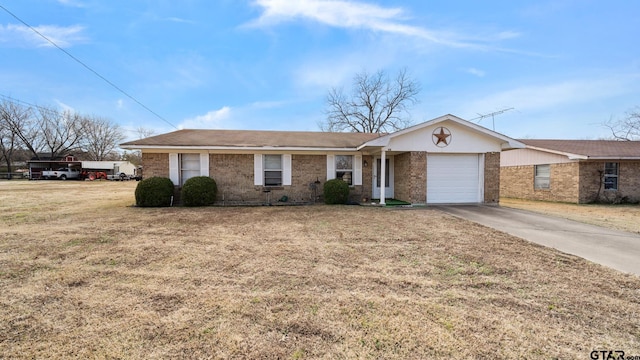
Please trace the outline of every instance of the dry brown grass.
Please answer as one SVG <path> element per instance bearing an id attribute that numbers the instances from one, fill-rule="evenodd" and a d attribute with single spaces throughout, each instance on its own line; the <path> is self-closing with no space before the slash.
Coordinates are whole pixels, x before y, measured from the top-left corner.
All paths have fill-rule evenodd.
<path id="1" fill-rule="evenodd" d="M 421 358 L 587 358 L 593 349 L 620 349 L 629 354 L 640 354 L 640 280 L 556 251 L 531 244 L 499 232 L 430 209 L 408 210 L 333 206 L 226 208 L 177 208 L 145 209 L 132 207 L 135 183 L 45 182 L 0 182 L 0 358 L 120 358 L 124 359 L 185 358 L 375 358 L 398 359 Z"/>
<path id="2" fill-rule="evenodd" d="M 532 201 L 517 199 L 503 198 L 499 201 L 502 206 L 516 208 L 560 217 L 576 221 L 629 232 L 640 233 L 640 205 L 614 205 L 592 204 L 575 204 L 555 202 Z"/>

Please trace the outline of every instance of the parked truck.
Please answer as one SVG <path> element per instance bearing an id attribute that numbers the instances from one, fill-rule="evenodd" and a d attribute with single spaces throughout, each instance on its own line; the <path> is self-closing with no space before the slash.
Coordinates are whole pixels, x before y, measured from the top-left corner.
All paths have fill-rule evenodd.
<path id="1" fill-rule="evenodd" d="M 30 167 L 30 179 L 56 179 L 65 180 L 69 179 L 88 180 L 142 180 L 142 168 L 138 167 L 127 161 L 81 161 L 69 160 L 64 163 L 47 162 L 45 167 L 40 165 L 46 161 L 31 162 Z"/>
<path id="2" fill-rule="evenodd" d="M 42 177 L 45 179 L 57 179 L 61 180 L 74 179 L 79 179 L 81 176 L 81 171 L 77 169 L 69 168 L 60 168 L 56 170 L 48 170 L 42 171 Z"/>

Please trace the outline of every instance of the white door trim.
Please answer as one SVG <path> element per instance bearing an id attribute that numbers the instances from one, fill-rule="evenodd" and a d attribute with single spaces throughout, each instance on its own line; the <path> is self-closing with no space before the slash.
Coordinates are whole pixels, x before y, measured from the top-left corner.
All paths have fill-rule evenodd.
<path id="1" fill-rule="evenodd" d="M 386 160 L 389 162 L 388 166 L 385 170 L 389 173 L 389 184 L 384 184 L 386 185 L 385 192 L 385 198 L 394 198 L 394 156 L 386 156 Z M 372 199 L 380 199 L 380 188 L 377 184 L 378 161 L 381 161 L 381 156 L 374 156 L 373 162 L 372 177 Z"/>

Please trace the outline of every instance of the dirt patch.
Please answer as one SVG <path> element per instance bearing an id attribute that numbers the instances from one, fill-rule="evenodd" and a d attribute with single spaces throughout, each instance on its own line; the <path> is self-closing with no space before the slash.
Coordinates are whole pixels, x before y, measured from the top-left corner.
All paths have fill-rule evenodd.
<path id="1" fill-rule="evenodd" d="M 433 210 L 404 210 L 348 206 L 141 209 L 132 207 L 135 183 L 51 182 L 0 182 L 0 358 L 8 358 L 360 358 L 404 359 L 409 358 L 588 358 L 592 350 L 621 349 L 628 354 L 640 354 L 640 279 L 581 260 Z"/>

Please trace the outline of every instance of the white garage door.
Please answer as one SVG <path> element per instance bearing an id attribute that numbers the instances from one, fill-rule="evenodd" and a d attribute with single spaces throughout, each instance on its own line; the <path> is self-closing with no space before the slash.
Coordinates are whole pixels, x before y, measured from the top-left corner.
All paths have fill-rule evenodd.
<path id="1" fill-rule="evenodd" d="M 477 203 L 482 202 L 483 190 L 483 167 L 480 167 L 480 160 L 482 155 L 476 154 L 428 154 L 427 159 L 427 203 L 434 204 L 441 203 Z"/>

